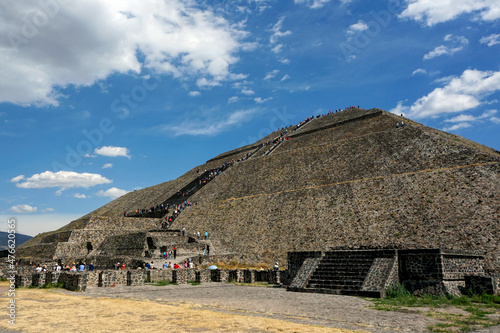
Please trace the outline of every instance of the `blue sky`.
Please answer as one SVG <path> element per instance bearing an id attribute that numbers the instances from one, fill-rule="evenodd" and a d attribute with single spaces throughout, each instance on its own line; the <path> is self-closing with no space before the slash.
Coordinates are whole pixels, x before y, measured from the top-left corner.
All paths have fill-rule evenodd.
<path id="1" fill-rule="evenodd" d="M 176 178 L 192 168 L 221 153 L 252 142 L 278 128 L 299 122 L 306 117 L 353 105 L 368 108 L 378 107 L 500 150 L 500 3 L 496 0 L 457 0 L 453 1 L 269 0 L 194 1 L 168 0 L 115 1 L 95 0 L 61 0 L 23 1 L 8 0 L 0 2 L 0 132 L 2 164 L 1 172 L 0 217 L 5 221 L 0 230 L 6 230 L 8 217 L 18 217 L 18 232 L 31 235 L 56 229 L 126 193 Z"/>

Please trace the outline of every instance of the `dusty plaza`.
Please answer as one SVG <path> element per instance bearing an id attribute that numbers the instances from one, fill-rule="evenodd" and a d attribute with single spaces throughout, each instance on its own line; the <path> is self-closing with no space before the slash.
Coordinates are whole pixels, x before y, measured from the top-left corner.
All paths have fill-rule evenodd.
<path id="1" fill-rule="evenodd" d="M 86 292 L 73 292 L 62 289 L 20 289 L 17 296 L 18 304 L 16 326 L 8 325 L 5 320 L 0 323 L 0 332 L 46 332 L 60 329 L 82 332 L 133 332 L 156 331 L 189 332 L 428 332 L 428 327 L 445 321 L 446 316 L 466 317 L 469 313 L 457 308 L 430 309 L 426 308 L 408 308 L 398 311 L 380 311 L 373 308 L 373 301 L 359 297 L 303 293 L 291 293 L 282 288 L 247 286 L 229 284 L 211 283 L 207 285 L 181 285 L 129 287 L 123 286 L 108 288 L 89 287 Z M 499 326 L 475 331 L 486 333 L 498 332 Z M 6 297 L 6 286 L 4 282 L 0 289 L 3 304 Z M 490 317 L 496 320 L 500 318 L 499 310 Z"/>

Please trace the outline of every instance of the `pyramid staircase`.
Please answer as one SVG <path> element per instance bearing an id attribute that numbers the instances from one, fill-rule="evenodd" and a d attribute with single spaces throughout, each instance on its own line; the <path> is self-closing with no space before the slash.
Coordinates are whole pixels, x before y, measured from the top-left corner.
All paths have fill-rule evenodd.
<path id="1" fill-rule="evenodd" d="M 335 252 L 326 252 L 324 257 L 321 260 L 318 266 L 311 276 L 307 284 L 307 288 L 334 290 L 342 290 L 353 291 L 360 290 L 365 279 L 375 258 L 373 252 L 361 252 L 355 255 L 345 256 L 341 253 Z"/>
<path id="2" fill-rule="evenodd" d="M 380 293 L 384 290 L 383 286 L 389 277 L 394 261 L 394 255 L 393 251 L 383 252 L 385 251 L 361 250 L 353 251 L 333 251 L 325 252 L 321 258 L 317 258 L 313 266 L 301 268 L 304 271 L 309 270 L 307 274 L 297 274 L 291 285 L 294 287 L 288 289 L 292 291 L 321 293 L 345 295 L 360 295 L 372 297 L 380 297 Z M 372 282 L 374 275 L 380 275 L 375 279 L 379 282 L 375 288 Z M 384 273 L 380 276 L 381 267 Z M 379 285 L 381 281 L 383 285 Z"/>

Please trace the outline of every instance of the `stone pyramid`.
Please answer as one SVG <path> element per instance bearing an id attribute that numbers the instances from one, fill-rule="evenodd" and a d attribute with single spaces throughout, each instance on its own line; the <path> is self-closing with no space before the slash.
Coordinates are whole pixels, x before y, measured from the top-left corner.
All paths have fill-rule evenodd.
<path id="1" fill-rule="evenodd" d="M 369 110 L 354 108 L 324 116 L 275 132 L 253 144 L 224 153 L 189 171 L 177 179 L 127 194 L 53 232 L 40 234 L 19 248 L 17 254 L 27 260 L 82 259 L 86 260 L 126 258 L 137 259 L 156 255 L 169 246 L 181 246 L 186 253 L 197 254 L 205 244 L 198 239 L 179 236 L 182 228 L 189 234 L 208 231 L 219 256 L 227 255 L 245 262 L 285 262 L 288 251 L 322 251 L 334 249 L 393 248 L 399 249 L 434 248 L 474 251 L 486 254 L 486 270 L 500 273 L 500 153 L 495 150 L 378 109 Z M 223 166 L 228 166 L 211 180 L 184 197 L 194 204 L 182 210 L 166 231 L 160 225 L 170 213 L 147 213 L 150 208 L 169 202 L 181 202 L 184 198 L 176 197 L 180 191 L 199 181 L 199 174 Z M 146 214 L 124 217 L 124 212 L 134 213 L 138 209 L 146 209 Z"/>

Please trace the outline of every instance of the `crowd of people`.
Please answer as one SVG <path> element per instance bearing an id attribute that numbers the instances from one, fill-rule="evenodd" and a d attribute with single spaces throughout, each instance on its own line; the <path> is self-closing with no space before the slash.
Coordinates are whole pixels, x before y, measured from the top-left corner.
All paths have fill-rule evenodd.
<path id="1" fill-rule="evenodd" d="M 59 263 L 55 263 L 52 269 L 54 271 L 67 271 L 74 272 L 81 271 L 79 272 L 88 271 L 93 271 L 95 267 L 93 263 L 87 264 L 81 261 L 79 263 L 65 264 Z M 37 273 L 48 272 L 49 270 L 47 266 L 47 265 L 36 264 L 32 265 Z"/>

